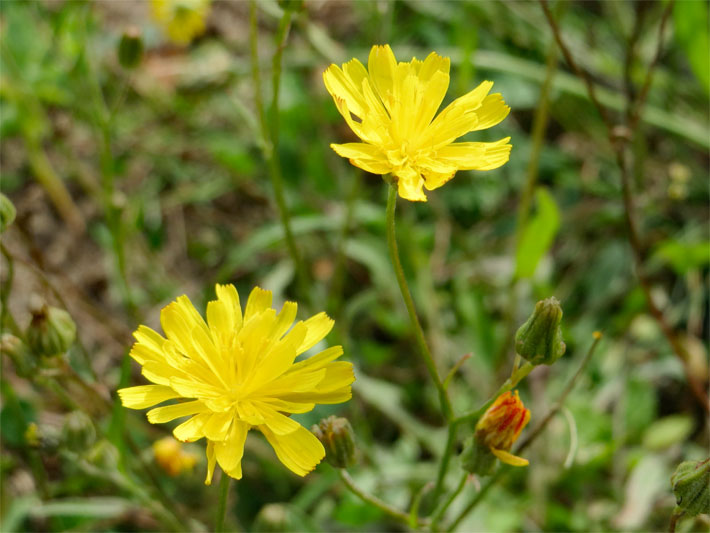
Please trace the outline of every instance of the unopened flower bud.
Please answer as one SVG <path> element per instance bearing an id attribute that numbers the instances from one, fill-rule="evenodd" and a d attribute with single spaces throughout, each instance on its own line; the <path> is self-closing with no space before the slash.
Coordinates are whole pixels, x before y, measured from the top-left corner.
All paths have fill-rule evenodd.
<path id="1" fill-rule="evenodd" d="M 16 216 L 16 210 L 13 204 L 9 198 L 4 195 L 5 194 L 0 193 L 0 233 L 4 232 L 7 227 L 11 225 L 14 220 Z"/>
<path id="2" fill-rule="evenodd" d="M 44 304 L 32 306 L 32 319 L 26 333 L 28 345 L 37 355 L 52 356 L 65 353 L 74 342 L 76 335 L 76 326 L 69 313 L 64 310 Z"/>
<path id="3" fill-rule="evenodd" d="M 137 27 L 132 26 L 125 29 L 119 42 L 118 51 L 118 56 L 119 62 L 125 69 L 132 69 L 138 66 L 142 59 L 144 46 L 140 31 Z"/>
<path id="4" fill-rule="evenodd" d="M 112 443 L 105 439 L 101 439 L 88 451 L 87 458 L 90 463 L 97 467 L 107 471 L 113 471 L 117 469 L 120 455 L 118 450 Z"/>
<path id="5" fill-rule="evenodd" d="M 479 420 L 476 426 L 474 435 L 468 442 L 461 455 L 462 465 L 466 471 L 482 475 L 487 475 L 491 473 L 495 464 L 495 458 L 513 466 L 526 466 L 529 462 L 508 452 L 530 419 L 530 411 L 525 408 L 516 391 L 515 393 L 507 392 L 499 396 Z"/>
<path id="6" fill-rule="evenodd" d="M 278 533 L 286 531 L 298 531 L 302 529 L 302 526 L 297 519 L 293 510 L 288 505 L 279 503 L 271 503 L 263 506 L 257 515 L 252 526 L 253 531 L 261 533 Z"/>
<path id="7" fill-rule="evenodd" d="M 96 430 L 90 417 L 82 411 L 73 411 L 66 416 L 62 429 L 62 443 L 70 450 L 78 453 L 88 450 L 94 443 L 96 439 Z"/>
<path id="8" fill-rule="evenodd" d="M 29 377 L 31 373 L 31 369 L 34 361 L 34 355 L 31 349 L 19 338 L 8 333 L 4 333 L 0 339 L 0 352 L 9 356 L 15 365 L 17 374 L 22 377 Z"/>
<path id="9" fill-rule="evenodd" d="M 555 297 L 537 302 L 534 312 L 518 330 L 515 337 L 515 347 L 518 354 L 534 365 L 544 364 L 549 365 L 553 363 L 565 353 L 566 346 L 563 340 L 560 325 L 563 313 L 560 303 Z"/>
<path id="10" fill-rule="evenodd" d="M 153 446 L 153 450 L 156 461 L 161 468 L 170 476 L 175 477 L 184 471 L 192 469 L 197 460 L 197 456 L 189 452 L 186 452 L 181 445 L 175 438 L 168 436 L 154 442 Z"/>
<path id="11" fill-rule="evenodd" d="M 671 482 L 673 491 L 676 497 L 677 507 L 685 516 L 691 517 L 701 514 L 710 514 L 710 458 L 700 461 L 687 461 L 680 464 L 671 477 Z"/>
<path id="12" fill-rule="evenodd" d="M 317 425 L 312 426 L 311 431 L 318 438 L 325 448 L 326 454 L 325 458 L 331 465 L 337 468 L 347 468 L 355 463 L 355 451 L 354 432 L 348 420 L 341 417 L 331 416 L 323 420 Z"/>

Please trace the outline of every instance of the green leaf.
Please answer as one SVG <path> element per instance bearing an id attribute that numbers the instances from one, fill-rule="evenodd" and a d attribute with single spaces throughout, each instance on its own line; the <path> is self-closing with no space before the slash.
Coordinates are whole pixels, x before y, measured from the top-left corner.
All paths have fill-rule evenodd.
<path id="1" fill-rule="evenodd" d="M 700 269 L 710 263 L 710 243 L 706 241 L 687 243 L 669 240 L 660 244 L 656 249 L 653 255 L 653 259 L 669 264 L 678 275 L 686 275 L 690 270 Z"/>
<path id="2" fill-rule="evenodd" d="M 516 270 L 515 274 L 517 278 L 525 278 L 532 277 L 541 258 L 550 249 L 559 228 L 560 220 L 559 210 L 552 196 L 546 188 L 538 188 L 536 193 L 537 203 L 537 212 L 528 222 L 523 232 L 516 254 Z"/>
<path id="3" fill-rule="evenodd" d="M 676 3 L 673 9 L 673 17 L 675 33 L 675 37 L 685 52 L 693 72 L 706 92 L 710 92 L 710 42 L 708 30 L 708 8 L 706 2 L 692 1 L 684 1 Z"/>

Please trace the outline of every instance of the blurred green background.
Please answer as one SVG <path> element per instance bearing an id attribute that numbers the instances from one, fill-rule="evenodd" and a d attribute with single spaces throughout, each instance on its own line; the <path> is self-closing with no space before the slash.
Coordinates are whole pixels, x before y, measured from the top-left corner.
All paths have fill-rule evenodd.
<path id="1" fill-rule="evenodd" d="M 279 155 L 296 242 L 307 267 L 308 291 L 298 291 L 262 153 L 250 59 L 248 2 L 212 2 L 204 33 L 187 46 L 170 44 L 144 1 L 13 1 L 0 3 L 0 166 L 2 191 L 16 204 L 17 220 L 1 238 L 15 266 L 11 287 L 4 285 L 3 305 L 23 329 L 29 321 L 28 300 L 33 293 L 70 312 L 78 326 L 78 340 L 67 355 L 72 368 L 91 384 L 93 393 L 58 377 L 67 395 L 90 412 L 113 457 L 91 458 L 98 472 L 82 469 L 64 453 L 60 429 L 69 407 L 59 394 L 21 377 L 7 356 L 2 358 L 2 520 L 1 531 L 144 531 L 170 527 L 148 503 L 151 499 L 172 505 L 186 530 L 211 528 L 218 487 L 204 487 L 204 442 L 185 446 L 199 457 L 194 470 L 172 478 L 155 466 L 150 443 L 170 433 L 169 425 L 149 426 L 143 413 L 121 409 L 114 391 L 120 386 L 146 382 L 126 355 L 139 323 L 158 328 L 159 310 L 176 296 L 187 293 L 200 310 L 213 295 L 214 282 L 233 282 L 244 297 L 254 284 L 275 291 L 275 300 L 298 299 L 300 319 L 325 309 L 337 320 L 328 342 L 341 345 L 357 370 L 353 401 L 296 416 L 306 427 L 333 412 L 349 417 L 357 435 L 361 461 L 351 472 L 358 484 L 405 509 L 420 488 L 436 477 L 436 459 L 446 442 L 435 393 L 420 359 L 387 255 L 384 221 L 386 184 L 335 155 L 328 144 L 355 140 L 324 89 L 321 74 L 330 63 L 365 58 L 372 44 L 390 43 L 400 61 L 432 52 L 452 57 L 451 83 L 445 104 L 489 79 L 513 110 L 501 126 L 467 136 L 467 140 L 513 139 L 510 162 L 493 172 L 460 172 L 423 205 L 399 201 L 398 226 L 401 254 L 419 313 L 441 370 L 471 352 L 451 388 L 456 411 L 473 410 L 506 379 L 514 357 L 510 337 L 539 299 L 555 295 L 562 303 L 567 354 L 552 367 L 537 368 L 520 388 L 534 426 L 553 402 L 591 343 L 592 331 L 603 330 L 605 339 L 559 415 L 526 453 L 531 465 L 504 479 L 462 525 L 460 531 L 651 531 L 665 529 L 674 504 L 669 477 L 678 462 L 708 455 L 708 419 L 689 390 L 682 367 L 647 308 L 634 271 L 625 225 L 619 173 L 602 121 L 557 50 L 537 2 L 311 1 L 296 13 L 284 52 L 281 84 Z M 702 380 L 708 373 L 708 182 L 709 114 L 708 3 L 682 0 L 674 5 L 644 112 L 633 141 L 633 191 L 653 295 L 690 352 L 689 367 Z M 251 435 L 243 463 L 244 479 L 233 484 L 229 521 L 243 530 L 326 531 L 383 531 L 403 528 L 344 489 L 335 470 L 324 464 L 303 480 L 287 472 L 259 435 Z M 553 7 L 573 54 L 598 83 L 600 99 L 616 118 L 624 115 L 628 96 L 639 91 L 656 50 L 664 2 L 567 2 Z M 270 101 L 271 63 L 282 6 L 275 2 L 259 2 L 259 58 L 265 103 Z M 131 71 L 118 63 L 117 46 L 126 27 L 138 29 L 146 49 L 141 64 Z M 515 225 L 525 189 L 532 200 L 527 233 Z M 707 530 L 708 521 L 683 521 L 680 530 Z M 537 112 L 548 122 L 535 138 L 532 132 Z M 32 446 L 26 428 L 34 421 L 41 436 Z M 3 257 L 2 280 L 8 280 L 8 261 Z M 114 403 L 96 402 L 95 392 Z M 625 60 L 631 42 L 635 59 Z"/>

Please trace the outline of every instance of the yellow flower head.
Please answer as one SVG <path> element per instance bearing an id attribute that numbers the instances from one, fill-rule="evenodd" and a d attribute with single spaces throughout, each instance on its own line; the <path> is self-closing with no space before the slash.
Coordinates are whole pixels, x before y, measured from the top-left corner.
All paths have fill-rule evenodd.
<path id="1" fill-rule="evenodd" d="M 152 447 L 156 461 L 163 470 L 170 476 L 175 477 L 184 471 L 191 470 L 197 461 L 197 457 L 193 453 L 185 452 L 174 438 L 168 436 L 154 442 Z"/>
<path id="2" fill-rule="evenodd" d="M 118 393 L 125 407 L 136 409 L 147 408 L 168 400 L 179 399 L 184 401 L 151 409 L 147 414 L 150 423 L 163 423 L 182 417 L 191 417 L 173 429 L 173 434 L 179 441 L 190 442 L 206 437 L 207 441 L 208 472 L 205 483 L 210 485 L 216 462 L 230 476 L 237 479 L 242 477 L 241 461 L 247 432 L 254 427 L 262 432 L 283 464 L 298 475 L 304 476 L 316 467 L 325 455 L 323 446 L 313 434 L 288 415 L 295 413 L 304 413 L 313 409 L 316 403 L 331 404 L 344 402 L 351 398 L 351 383 L 355 380 L 352 363 L 334 361 L 344 353 L 341 346 L 331 347 L 309 358 L 295 362 L 296 357 L 313 347 L 331 331 L 334 322 L 323 312 L 305 321 L 295 322 L 297 303 L 285 302 L 279 314 L 271 307 L 272 293 L 257 287 L 251 292 L 243 314 L 236 288 L 231 285 L 216 285 L 217 300 L 208 303 L 206 323 L 185 295 L 161 310 L 161 324 L 166 337 L 143 325 L 133 334 L 137 341 L 129 354 L 142 366 L 142 375 L 155 384 L 120 389 Z"/>
<path id="3" fill-rule="evenodd" d="M 375 174 L 393 174 L 397 181 L 399 196 L 412 201 L 427 201 L 422 187 L 432 190 L 444 185 L 459 170 L 488 170 L 498 168 L 508 161 L 511 148 L 509 136 L 495 142 L 453 142 L 466 133 L 492 127 L 503 120 L 510 110 L 499 93 L 489 95 L 493 82 L 485 81 L 472 91 L 454 101 L 435 117 L 448 89 L 450 60 L 433 52 L 423 61 L 414 58 L 409 62 L 397 62 L 389 45 L 372 47 L 369 57 L 367 71 L 359 60 L 353 59 L 339 67 L 333 64 L 324 73 L 324 82 L 338 109 L 351 129 L 364 142 L 330 145 L 340 156 L 348 158 L 353 165 Z"/>
<path id="4" fill-rule="evenodd" d="M 491 452 L 503 462 L 515 466 L 524 466 L 528 464 L 527 460 L 508 453 L 510 449 L 530 419 L 530 411 L 526 409 L 520 399 L 517 390 L 515 393 L 507 392 L 498 397 L 495 401 L 479 420 L 476 426 L 475 439 L 489 448 Z"/>
<path id="5" fill-rule="evenodd" d="M 152 17 L 160 24 L 170 40 L 180 45 L 187 45 L 196 37 L 202 34 L 205 30 L 205 21 L 209 12 L 210 0 L 151 0 Z"/>

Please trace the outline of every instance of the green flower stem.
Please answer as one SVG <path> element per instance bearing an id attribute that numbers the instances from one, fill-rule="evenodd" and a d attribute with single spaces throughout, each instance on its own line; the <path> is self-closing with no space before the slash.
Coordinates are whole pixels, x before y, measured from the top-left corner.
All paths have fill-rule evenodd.
<path id="1" fill-rule="evenodd" d="M 567 397 L 591 359 L 602 336 L 600 332 L 595 332 L 593 342 L 573 375 L 568 378 L 567 382 L 555 404 L 536 427 L 515 449 L 513 453 L 518 455 L 531 444 L 543 431 L 551 419 L 562 407 Z M 453 531 L 460 523 L 478 504 L 483 498 L 489 489 L 505 474 L 512 468 L 506 465 L 498 469 L 481 488 L 481 489 L 471 501 L 459 514 L 449 527 L 445 528 L 447 532 Z M 469 417 L 480 410 L 479 418 L 489 403 L 487 402 L 474 413 L 461 418 Z M 496 398 L 498 394 L 503 394 L 506 383 L 490 401 L 491 402 Z M 518 369 L 518 375 L 525 370 L 529 363 Z M 529 373 L 528 369 L 525 374 Z"/>
<path id="2" fill-rule="evenodd" d="M 219 498 L 215 530 L 218 533 L 224 532 L 225 530 L 224 526 L 227 504 L 229 490 L 231 479 L 226 472 L 222 472 L 219 489 Z"/>
<path id="3" fill-rule="evenodd" d="M 415 332 L 415 337 L 427 369 L 438 391 L 442 411 L 447 422 L 452 419 L 453 413 L 449 398 L 437 371 L 435 363 L 426 341 L 424 333 L 416 313 L 414 303 L 403 270 L 400 259 L 396 240 L 395 221 L 395 212 L 397 196 L 397 188 L 393 183 L 389 188 L 386 216 L 387 238 L 390 257 L 402 296 Z"/>
<path id="4" fill-rule="evenodd" d="M 292 13 L 291 9 L 285 9 L 277 31 L 276 38 L 277 49 L 272 59 L 272 99 L 268 118 L 261 93 L 261 78 L 258 53 L 258 17 L 256 0 L 251 0 L 250 5 L 250 35 L 251 71 L 255 94 L 255 104 L 258 114 L 262 136 L 261 143 L 262 151 L 267 164 L 277 206 L 288 250 L 294 265 L 299 291 L 302 297 L 308 300 L 310 293 L 307 289 L 306 271 L 297 248 L 291 227 L 290 216 L 284 193 L 282 172 L 278 153 L 279 127 L 278 101 L 279 97 L 283 54 L 291 23 Z"/>
<path id="5" fill-rule="evenodd" d="M 430 527 L 431 531 L 437 531 L 439 522 L 448 508 L 453 502 L 463 489 L 469 476 L 468 472 L 464 472 L 458 485 L 456 488 L 444 502 L 433 514 L 431 518 L 431 523 Z"/>
<path id="6" fill-rule="evenodd" d="M 384 501 L 372 495 L 357 487 L 348 472 L 344 469 L 339 469 L 339 474 L 341 479 L 349 490 L 365 502 L 370 504 L 376 507 L 388 515 L 396 519 L 406 525 L 410 525 L 410 515 L 396 508 Z M 428 525 L 428 520 L 419 520 L 417 526 L 424 526 Z"/>

